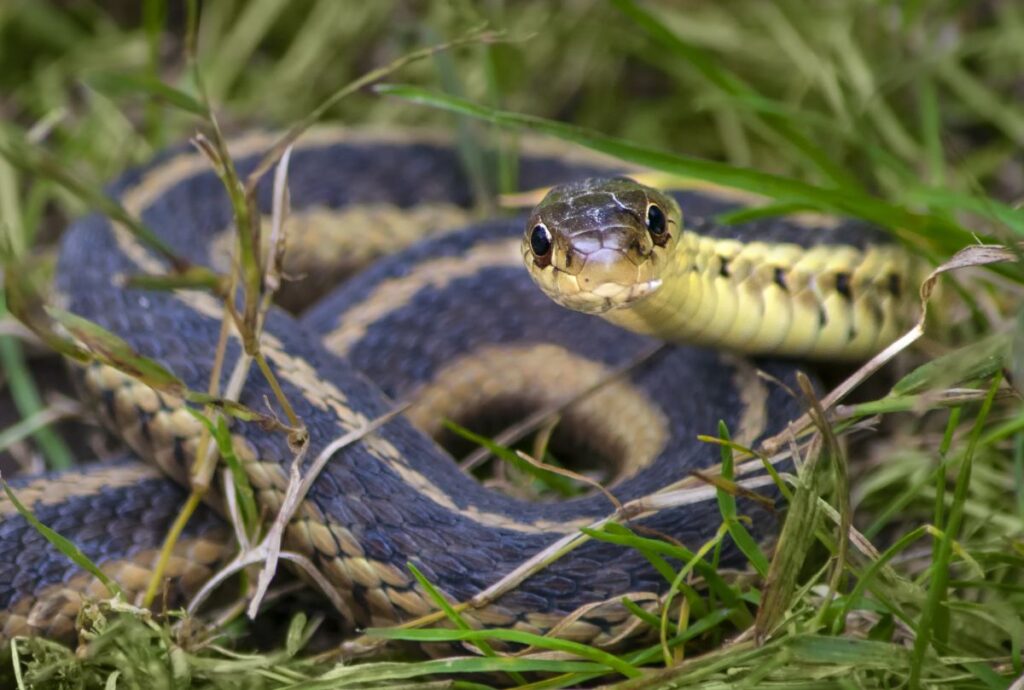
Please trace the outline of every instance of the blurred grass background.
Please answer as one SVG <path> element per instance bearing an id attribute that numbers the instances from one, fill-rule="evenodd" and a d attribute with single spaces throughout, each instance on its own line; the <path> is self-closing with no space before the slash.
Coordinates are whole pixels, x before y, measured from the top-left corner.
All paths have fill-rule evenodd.
<path id="1" fill-rule="evenodd" d="M 218 0 L 204 3 L 199 34 L 199 60 L 212 99 L 227 130 L 289 125 L 349 80 L 417 48 L 459 35 L 482 24 L 504 32 L 508 42 L 462 48 L 404 68 L 395 81 L 432 87 L 501 109 L 565 121 L 661 149 L 768 171 L 824 186 L 866 191 L 911 209 L 947 216 L 981 235 L 1007 240 L 1024 227 L 1018 208 L 1024 192 L 1024 6 L 1013 0 L 954 1 L 666 0 L 479 1 Z M 177 2 L 3 0 L 0 4 L 0 137 L 36 132 L 63 167 L 93 186 L 194 133 L 194 117 L 149 98 L 142 85 L 158 79 L 190 92 L 183 47 L 184 8 Z M 929 656 L 934 682 L 945 687 L 1005 687 L 1019 673 L 1024 603 L 1024 413 L 1014 400 L 981 420 L 970 492 L 959 500 L 951 495 L 974 421 L 970 407 L 947 455 L 938 454 L 944 424 L 896 416 L 887 437 L 855 457 L 853 495 L 857 523 L 884 546 L 926 523 L 944 524 L 943 507 L 957 499 L 966 516 L 960 542 L 983 570 L 953 571 L 960 598 L 928 610 L 968 612 L 970 639 L 959 639 L 941 621 L 946 655 L 967 660 L 944 665 Z M 0 471 L 60 466 L 69 462 L 68 445 L 51 428 L 54 390 L 60 388 L 55 360 L 24 343 L 16 322 L 0 319 L 0 360 L 4 399 L 0 407 Z M 0 158 L 0 230 L 6 251 L 15 257 L 50 251 L 68 219 L 86 211 L 82 203 L 49 180 L 15 168 Z M 454 126 L 451 114 L 366 92 L 340 102 L 326 118 L 347 124 Z M 975 284 L 978 300 L 965 345 L 982 333 L 1012 329 L 1019 303 L 1019 274 L 1007 269 L 1005 281 Z M 906 681 L 906 659 L 866 669 L 838 653 L 814 657 L 825 687 L 882 687 Z M 918 629 L 876 602 L 863 610 L 859 632 L 903 644 Z M 916 544 L 895 559 L 902 578 L 924 589 L 933 575 L 932 547 Z M 750 686 L 784 668 L 788 647 L 756 661 L 738 660 Z M 811 576 L 790 610 L 795 625 L 820 618 Z M 982 376 L 964 383 L 985 390 L 990 381 Z M 465 124 L 488 137 L 488 125 Z"/>
<path id="2" fill-rule="evenodd" d="M 1019 194 L 1024 176 L 1016 152 L 1024 142 L 1024 119 L 1020 112 L 1024 10 L 1015 2 L 869 2 L 846 0 L 817 4 L 803 1 L 652 2 L 641 4 L 661 22 L 651 30 L 621 10 L 634 4 L 584 0 L 560 3 L 448 0 L 435 2 L 223 1 L 205 3 L 199 39 L 200 60 L 213 102 L 231 125 L 279 126 L 305 114 L 341 84 L 414 48 L 455 36 L 483 23 L 506 32 L 509 43 L 465 49 L 408 67 L 401 81 L 446 86 L 473 99 L 516 111 L 564 120 L 646 144 L 826 182 L 831 172 L 899 198 L 903 173 L 912 172 L 923 183 L 945 184 L 960 190 L 984 188 L 1007 200 Z M 7 0 L 0 8 L 0 115 L 26 128 L 48 118 L 61 119 L 52 141 L 65 162 L 101 181 L 191 131 L 188 115 L 125 95 L 129 85 L 118 76 L 153 77 L 183 85 L 182 6 L 177 2 L 42 2 Z M 345 123 L 450 123 L 448 116 L 368 95 L 343 101 L 329 116 Z M 24 204 L 30 220 L 38 216 L 50 197 L 41 191 Z"/>

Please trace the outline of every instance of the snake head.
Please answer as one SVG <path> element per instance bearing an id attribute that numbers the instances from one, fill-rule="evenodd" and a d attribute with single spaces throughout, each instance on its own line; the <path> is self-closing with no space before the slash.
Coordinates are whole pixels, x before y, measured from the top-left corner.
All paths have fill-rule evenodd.
<path id="1" fill-rule="evenodd" d="M 547 295 L 560 305 L 585 313 L 598 314 L 628 306 L 654 293 L 662 283 L 660 276 L 677 242 L 681 224 L 681 212 L 677 203 L 668 195 L 626 177 L 587 179 L 553 188 L 529 216 L 522 242 L 523 259 L 532 278 Z"/>

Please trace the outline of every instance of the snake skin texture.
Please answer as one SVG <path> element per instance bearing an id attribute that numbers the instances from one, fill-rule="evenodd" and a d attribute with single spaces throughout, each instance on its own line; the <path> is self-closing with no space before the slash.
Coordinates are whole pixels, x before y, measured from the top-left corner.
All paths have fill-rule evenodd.
<path id="1" fill-rule="evenodd" d="M 429 613 L 434 607 L 406 568 L 412 562 L 453 601 L 467 601 L 555 540 L 609 514 L 614 506 L 599 492 L 559 501 L 528 501 L 496 491 L 463 472 L 432 436 L 443 437 L 432 411 L 500 426 L 582 389 L 652 347 L 654 340 L 554 305 L 535 288 L 520 264 L 522 217 L 486 220 L 411 246 L 375 263 L 297 318 L 275 307 L 267 316 L 262 347 L 282 389 L 310 435 L 306 466 L 331 441 L 390 411 L 397 401 L 413 401 L 413 410 L 332 456 L 287 529 L 285 547 L 309 557 L 339 592 L 348 626 L 389 625 Z M 719 462 L 719 448 L 696 441 L 697 434 L 716 434 L 719 420 L 755 439 L 780 430 L 800 409 L 782 388 L 759 379 L 752 364 L 709 349 L 668 346 L 612 384 L 597 404 L 566 417 L 559 443 L 570 455 L 600 457 L 614 464 L 608 489 L 621 501 L 637 498 Z M 141 470 L 137 460 L 81 472 L 65 481 L 55 477 L 21 479 L 15 492 L 50 482 L 59 489 L 35 506 L 38 517 L 75 542 L 101 566 L 123 575 L 125 563 L 150 559 L 179 508 L 201 425 L 174 398 L 96 364 L 74 371 L 85 399 L 139 459 L 158 465 L 171 479 Z M 55 297 L 62 306 L 118 335 L 139 353 L 160 362 L 194 390 L 207 390 L 223 312 L 215 297 L 193 291 L 163 292 L 125 287 L 122 277 L 166 270 L 165 262 L 106 218 L 93 215 L 76 222 L 63 239 Z M 292 214 L 384 204 L 406 211 L 434 201 L 469 207 L 470 188 L 452 148 L 443 143 L 337 133 L 316 135 L 296 149 L 289 164 Z M 667 585 L 642 554 L 613 544 L 590 540 L 484 607 L 467 611 L 469 620 L 544 632 L 581 607 L 602 602 L 559 633 L 599 645 L 616 640 L 629 614 L 618 601 L 625 594 L 658 594 Z M 231 207 L 218 180 L 198 154 L 179 148 L 116 182 L 111 191 L 181 256 L 200 265 L 219 262 L 213 239 L 231 225 Z M 42 625 L 54 586 L 103 594 L 0 501 L 0 640 L 15 634 L 46 634 L 67 639 L 73 628 Z M 292 453 L 283 434 L 237 420 L 232 424 L 233 443 L 265 515 L 280 507 Z M 230 532 L 213 510 L 204 510 L 189 522 L 180 553 L 182 568 L 168 591 L 170 604 L 179 605 L 227 552 Z M 721 519 L 712 500 L 661 511 L 632 524 L 695 548 L 716 533 Z M 608 162 L 525 154 L 519 164 L 519 186 L 530 189 L 611 171 Z M 240 397 L 242 404 L 286 418 L 264 378 L 253 368 Z M 775 517 L 750 501 L 740 501 L 759 538 L 772 533 Z M 686 193 L 679 201 L 700 216 L 722 207 L 704 193 Z M 338 228 L 338 242 L 357 243 L 378 231 L 373 224 Z M 797 367 L 787 361 L 760 361 L 756 366 L 791 384 Z M 236 163 L 242 176 L 257 163 L 262 145 L 241 146 Z M 234 337 L 228 344 L 221 389 L 242 349 Z M 111 477 L 118 467 L 133 467 L 139 478 L 115 487 Z M 144 586 L 143 565 L 123 585 L 133 597 Z M 265 179 L 257 194 L 262 212 L 270 213 L 271 184 Z M 201 568 L 185 572 L 185 560 L 202 550 Z M 742 563 L 732 546 L 725 548 L 724 565 Z"/>

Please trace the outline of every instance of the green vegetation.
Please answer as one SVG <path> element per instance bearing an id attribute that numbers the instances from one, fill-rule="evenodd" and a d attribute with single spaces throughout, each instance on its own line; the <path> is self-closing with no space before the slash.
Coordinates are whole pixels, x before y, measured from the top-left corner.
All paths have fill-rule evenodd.
<path id="1" fill-rule="evenodd" d="M 486 27 L 500 33 L 403 66 L 389 81 L 330 103 L 322 119 L 352 124 L 424 124 L 455 128 L 481 197 L 512 184 L 516 132 L 533 130 L 675 173 L 761 193 L 767 202 L 753 214 L 807 209 L 840 212 L 877 221 L 939 264 L 977 238 L 1008 245 L 1004 258 L 1014 259 L 1024 219 L 1017 207 L 1024 193 L 1024 8 L 1013 2 L 732 1 L 436 2 L 432 3 L 304 1 L 206 2 L 198 29 L 197 72 L 186 61 L 186 15 L 177 3 L 57 3 L 9 0 L 0 6 L 0 159 L 0 227 L 7 266 L 44 265 L 65 222 L 98 202 L 93 192 L 119 171 L 196 131 L 208 97 L 224 130 L 294 125 L 354 78 L 417 50 Z M 169 625 L 128 610 L 97 606 L 97 639 L 79 656 L 40 640 L 20 644 L 0 679 L 36 687 L 397 687 L 428 679 L 439 687 L 513 684 L 555 688 L 598 682 L 633 687 L 1008 687 L 1024 670 L 1024 413 L 1014 386 L 1024 379 L 1024 323 L 1018 317 L 1024 272 L 1012 262 L 954 273 L 947 284 L 964 302 L 931 310 L 949 337 L 931 338 L 903 362 L 892 393 L 808 416 L 815 433 L 802 448 L 801 472 L 784 481 L 788 520 L 772 553 L 748 539 L 729 486 L 733 449 L 723 428 L 723 477 L 716 486 L 724 526 L 714 541 L 682 548 L 610 523 L 579 536 L 633 545 L 672 585 L 672 606 L 633 610 L 662 633 L 651 646 L 615 654 L 519 631 L 467 631 L 456 606 L 445 608 L 451 628 L 372 630 L 364 640 L 472 641 L 485 655 L 429 661 L 338 662 L 345 650 L 314 656 L 306 645 L 323 620 L 298 615 L 270 652 L 228 648 L 246 624 L 234 619 L 214 645 L 176 638 Z M 11 317 L 0 315 L 0 366 L 13 417 L 3 432 L 3 471 L 38 456 L 53 468 L 71 463 L 70 444 L 55 431 L 46 374 L 54 360 L 25 354 L 25 337 Z M 751 561 L 749 576 L 717 572 L 717 545 L 731 533 Z M 485 139 L 499 142 L 505 155 L 493 171 L 472 143 Z M 509 641 L 560 654 L 507 656 L 497 652 Z"/>

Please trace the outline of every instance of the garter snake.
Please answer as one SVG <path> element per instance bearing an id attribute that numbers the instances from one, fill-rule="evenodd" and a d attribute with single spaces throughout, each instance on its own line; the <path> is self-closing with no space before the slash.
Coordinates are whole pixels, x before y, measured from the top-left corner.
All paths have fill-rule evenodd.
<path id="1" fill-rule="evenodd" d="M 350 626 L 389 625 L 426 614 L 435 608 L 406 567 L 411 562 L 452 601 L 468 600 L 557 539 L 608 515 L 614 506 L 599 492 L 559 501 L 528 501 L 491 490 L 463 472 L 438 444 L 446 417 L 486 431 L 591 387 L 653 344 L 651 338 L 552 304 L 531 282 L 522 264 L 554 299 L 648 333 L 668 323 L 676 332 L 701 315 L 713 318 L 680 336 L 703 344 L 724 342 L 725 348 L 841 357 L 840 332 L 862 357 L 889 337 L 900 290 L 890 276 L 909 281 L 902 254 L 866 231 L 843 228 L 815 232 L 780 219 L 721 227 L 712 218 L 738 204 L 704 189 L 669 196 L 620 180 L 570 185 L 554 191 L 530 218 L 472 219 L 470 187 L 451 147 L 434 136 L 325 130 L 306 136 L 291 156 L 288 258 L 301 260 L 286 302 L 303 290 L 317 292 L 359 263 L 382 257 L 298 317 L 274 307 L 267 317 L 260 345 L 285 395 L 308 431 L 310 459 L 331 441 L 388 412 L 397 401 L 412 401 L 409 412 L 335 454 L 318 478 L 286 532 L 286 548 L 309 557 L 341 596 L 341 615 Z M 719 350 L 673 345 L 566 409 L 552 443 L 561 453 L 603 461 L 610 468 L 608 488 L 620 502 L 643 496 L 718 462 L 719 449 L 695 441 L 697 433 L 715 434 L 721 418 L 742 444 L 778 430 L 799 410 L 786 391 L 755 374 L 758 367 L 782 382 L 793 381 L 793 362 L 744 359 Z M 73 372 L 84 397 L 136 456 L 68 473 L 18 479 L 14 488 L 39 518 L 68 537 L 136 598 L 146 584 L 164 533 L 179 508 L 202 426 L 177 400 L 109 367 L 92 364 Z M 136 351 L 165 365 L 194 391 L 207 389 L 223 315 L 223 304 L 206 292 L 145 290 L 124 285 L 125 275 L 166 273 L 168 265 L 119 224 L 94 214 L 73 224 L 63 239 L 53 300 L 121 337 Z M 629 636 L 638 623 L 620 600 L 652 601 L 666 583 L 643 555 L 613 543 L 592 539 L 534 574 L 490 604 L 465 612 L 477 624 L 549 631 L 601 646 Z M 187 261 L 230 268 L 231 206 L 206 158 L 184 147 L 120 178 L 110 192 Z M 68 638 L 83 595 L 104 596 L 103 588 L 53 549 L 5 502 L 0 500 L 0 640 L 20 633 Z M 188 524 L 168 568 L 167 601 L 182 602 L 228 553 L 229 531 L 212 510 L 204 509 Z M 264 514 L 280 507 L 292 454 L 283 435 L 236 420 L 231 439 Z M 533 189 L 618 171 L 609 160 L 525 146 L 518 168 L 520 188 Z M 694 549 L 713 535 L 721 522 L 713 500 L 658 511 L 632 523 Z M 249 375 L 240 402 L 284 417 L 264 377 Z M 240 174 L 252 169 L 271 139 L 252 134 L 232 144 Z M 644 296 L 606 287 L 622 278 L 620 258 L 630 262 L 636 280 L 662 286 Z M 759 503 L 740 501 L 757 537 L 772 533 L 775 520 Z M 679 296 L 673 271 L 688 280 L 697 302 L 673 312 L 665 300 Z M 790 299 L 784 331 L 818 334 L 787 337 L 767 327 Z M 221 388 L 242 348 L 234 336 L 229 341 Z M 265 180 L 258 193 L 261 212 L 270 213 L 271 183 Z"/>
<path id="2" fill-rule="evenodd" d="M 722 347 L 738 351 L 833 360 L 863 360 L 876 353 L 906 327 L 913 302 L 904 299 L 905 280 L 915 286 L 922 276 L 923 264 L 900 246 L 886 241 L 875 229 L 851 221 L 814 231 L 784 222 L 771 228 L 731 226 L 700 221 L 688 224 L 678 202 L 668 195 L 625 178 L 580 181 L 551 190 L 531 216 L 523 242 L 523 257 L 537 285 L 556 302 L 587 313 L 599 314 L 622 327 L 676 341 Z"/>

